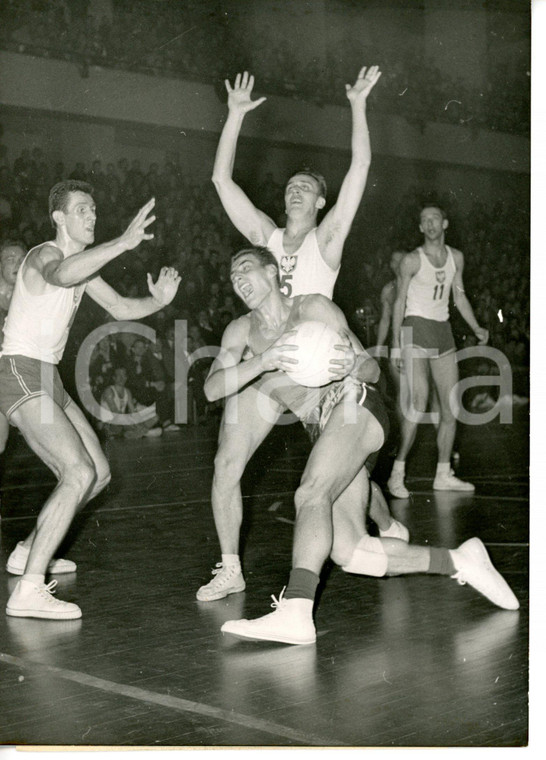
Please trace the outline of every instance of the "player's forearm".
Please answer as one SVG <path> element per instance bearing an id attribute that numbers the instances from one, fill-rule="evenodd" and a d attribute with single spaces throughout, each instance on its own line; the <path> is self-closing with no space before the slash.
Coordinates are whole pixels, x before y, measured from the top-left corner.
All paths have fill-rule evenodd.
<path id="1" fill-rule="evenodd" d="M 456 298 L 454 300 L 456 306 L 462 316 L 473 331 L 475 332 L 481 328 L 476 319 L 472 308 L 466 296 L 461 294 Z"/>
<path id="2" fill-rule="evenodd" d="M 115 303 L 106 307 L 107 311 L 117 320 L 138 320 L 155 313 L 159 311 L 167 305 L 151 296 L 142 298 L 126 298 L 119 296 Z"/>
<path id="3" fill-rule="evenodd" d="M 366 114 L 366 104 L 351 103 L 352 117 L 352 136 L 351 140 L 352 156 L 352 164 L 366 170 L 369 166 L 371 161 L 371 146 Z"/>
<path id="4" fill-rule="evenodd" d="M 252 381 L 262 373 L 263 369 L 260 355 L 246 361 L 241 362 L 234 366 L 223 369 L 218 369 L 208 376 L 205 382 L 204 389 L 205 395 L 208 401 L 213 402 L 236 393 L 248 383 Z"/>
<path id="5" fill-rule="evenodd" d="M 221 134 L 217 149 L 213 171 L 212 179 L 215 185 L 227 180 L 231 180 L 233 172 L 238 138 L 242 125 L 244 116 L 233 111 L 229 111 L 228 116 Z"/>
<path id="6" fill-rule="evenodd" d="M 404 314 L 405 304 L 401 301 L 397 300 L 394 305 L 392 319 L 392 345 L 395 349 L 400 347 L 400 337 Z"/>
<path id="7" fill-rule="evenodd" d="M 68 257 L 61 262 L 49 276 L 47 270 L 44 270 L 44 275 L 48 282 L 61 287 L 72 287 L 86 280 L 96 274 L 103 266 L 128 250 L 121 240 L 121 237 L 111 241 Z"/>

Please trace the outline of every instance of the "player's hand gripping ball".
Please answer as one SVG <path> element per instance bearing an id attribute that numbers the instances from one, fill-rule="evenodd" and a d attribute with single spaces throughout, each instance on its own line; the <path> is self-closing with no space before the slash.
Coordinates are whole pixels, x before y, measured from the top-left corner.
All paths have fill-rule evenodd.
<path id="1" fill-rule="evenodd" d="M 291 358 L 297 359 L 297 364 L 292 368 L 285 370 L 289 377 L 298 384 L 309 387 L 319 387 L 332 382 L 330 359 L 343 359 L 344 353 L 334 346 L 339 345 L 350 345 L 348 339 L 327 324 L 319 321 L 310 320 L 301 323 L 292 330 L 287 344 L 294 344 L 298 346 L 297 350 L 290 354 Z"/>

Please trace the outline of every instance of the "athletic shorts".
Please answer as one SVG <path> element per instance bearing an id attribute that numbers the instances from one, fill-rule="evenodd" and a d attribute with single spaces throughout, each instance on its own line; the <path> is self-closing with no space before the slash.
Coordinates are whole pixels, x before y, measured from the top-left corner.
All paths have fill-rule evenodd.
<path id="1" fill-rule="evenodd" d="M 318 423 L 308 423 L 303 421 L 304 427 L 313 443 L 317 440 L 327 423 L 335 407 L 342 402 L 348 386 L 346 381 L 340 381 L 332 384 L 321 402 Z M 358 388 L 356 401 L 361 407 L 368 410 L 376 419 L 382 427 L 384 435 L 384 443 L 387 439 L 389 432 L 389 419 L 386 407 L 379 391 L 375 386 L 363 384 Z M 377 461 L 380 452 L 380 448 L 369 456 L 364 464 L 371 475 Z"/>
<path id="2" fill-rule="evenodd" d="M 408 327 L 412 328 L 413 332 L 409 343 L 404 343 L 403 347 L 413 346 L 415 348 L 429 349 L 436 350 L 438 353 L 427 358 L 439 358 L 456 350 L 456 347 L 449 321 L 442 321 L 432 320 L 416 316 L 406 316 L 403 322 L 402 328 Z"/>
<path id="3" fill-rule="evenodd" d="M 48 394 L 63 410 L 70 403 L 71 399 L 64 388 L 56 365 L 20 355 L 2 355 L 0 359 L 0 411 L 9 419 L 13 412 L 28 400 Z"/>

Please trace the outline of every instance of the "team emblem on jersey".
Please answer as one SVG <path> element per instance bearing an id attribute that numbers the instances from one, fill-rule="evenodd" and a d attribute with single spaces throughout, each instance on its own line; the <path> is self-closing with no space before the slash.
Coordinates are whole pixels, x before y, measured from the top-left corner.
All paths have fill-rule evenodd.
<path id="1" fill-rule="evenodd" d="M 437 282 L 441 284 L 445 282 L 446 276 L 446 275 L 445 271 L 435 272 Z"/>
<path id="2" fill-rule="evenodd" d="M 285 255 L 281 257 L 280 266 L 283 272 L 288 273 L 292 272 L 295 268 L 297 263 L 297 256 L 291 256 Z"/>

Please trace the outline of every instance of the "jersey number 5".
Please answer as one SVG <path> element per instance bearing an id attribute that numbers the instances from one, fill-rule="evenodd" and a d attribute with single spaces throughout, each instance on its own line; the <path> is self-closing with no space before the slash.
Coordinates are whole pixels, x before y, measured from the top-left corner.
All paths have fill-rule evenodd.
<path id="1" fill-rule="evenodd" d="M 289 274 L 281 275 L 280 282 L 280 291 L 283 295 L 287 297 L 291 297 L 292 291 L 292 284 L 291 282 L 293 275 Z"/>

